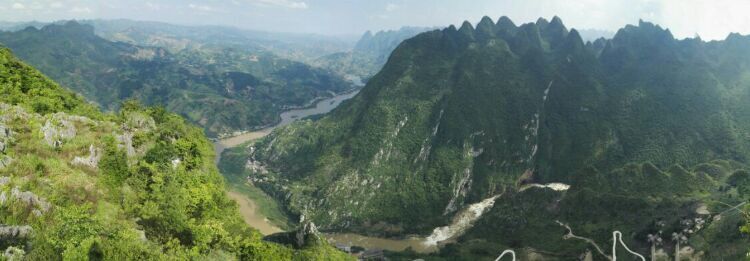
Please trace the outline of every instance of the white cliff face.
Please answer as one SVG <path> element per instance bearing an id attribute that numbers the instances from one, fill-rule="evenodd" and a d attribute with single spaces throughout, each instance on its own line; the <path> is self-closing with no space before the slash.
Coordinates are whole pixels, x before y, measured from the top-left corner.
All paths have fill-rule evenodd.
<path id="1" fill-rule="evenodd" d="M 538 151 L 538 137 L 540 125 L 540 112 L 536 112 L 530 123 L 530 124 L 523 126 L 523 129 L 529 131 L 529 132 L 525 138 L 526 142 L 530 142 L 530 152 L 526 162 L 530 163 L 533 161 Z M 544 107 L 548 98 L 548 95 L 554 81 L 550 81 L 550 82 L 544 92 L 542 99 L 542 108 Z"/>
<path id="2" fill-rule="evenodd" d="M 385 161 L 389 160 L 393 149 L 393 142 L 398 135 L 401 130 L 406 124 L 408 121 L 408 116 L 405 115 L 403 119 L 399 122 L 394 130 L 384 141 L 383 145 L 373 158 L 371 165 L 376 167 L 381 161 Z"/>
<path id="3" fill-rule="evenodd" d="M 458 202 L 464 198 L 470 189 L 472 181 L 471 179 L 472 169 L 468 166 L 463 172 L 460 178 L 454 187 L 453 191 L 453 195 L 451 199 L 445 209 L 442 215 L 446 215 L 450 213 L 455 211 L 462 202 Z M 456 178 L 454 175 L 454 181 Z"/>
<path id="4" fill-rule="evenodd" d="M 457 213 L 450 225 L 436 228 L 433 230 L 432 234 L 425 238 L 423 244 L 430 246 L 435 246 L 439 243 L 454 238 L 463 234 L 467 230 L 472 227 L 475 221 L 476 221 L 493 206 L 499 195 L 496 195 L 476 203 L 470 205 L 466 208 Z"/>
<path id="5" fill-rule="evenodd" d="M 536 188 L 551 189 L 555 191 L 567 191 L 570 187 L 571 186 L 563 183 L 549 183 L 547 184 L 528 184 L 523 186 L 518 190 L 520 191 L 524 191 L 531 188 Z"/>
<path id="6" fill-rule="evenodd" d="M 454 175 L 452 179 L 453 191 L 451 199 L 444 210 L 443 215 L 449 214 L 455 211 L 463 205 L 465 197 L 471 189 L 471 186 L 473 182 L 472 176 L 473 172 L 474 159 L 480 156 L 484 152 L 484 148 L 469 147 L 468 142 L 464 146 L 464 155 L 468 162 L 468 166 L 459 174 Z M 469 139 L 472 139 L 476 136 L 485 134 L 481 131 L 472 134 Z"/>
<path id="7" fill-rule="evenodd" d="M 416 163 L 420 161 L 424 161 L 427 160 L 431 150 L 431 145 L 430 145 L 432 140 L 436 135 L 439 129 L 441 119 L 444 111 L 442 109 L 440 112 L 436 123 L 432 130 L 431 135 L 424 140 L 422 146 L 418 155 L 414 160 L 413 163 Z"/>

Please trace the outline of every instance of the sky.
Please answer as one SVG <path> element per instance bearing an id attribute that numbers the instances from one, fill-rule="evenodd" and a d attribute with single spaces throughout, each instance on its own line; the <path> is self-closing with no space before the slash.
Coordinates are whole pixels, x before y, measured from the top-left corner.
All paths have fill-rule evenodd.
<path id="1" fill-rule="evenodd" d="M 358 35 L 367 30 L 397 29 L 403 26 L 445 26 L 462 23 L 465 19 L 475 24 L 485 15 L 495 20 L 505 14 L 518 24 L 535 21 L 540 17 L 550 19 L 557 14 L 569 28 L 615 31 L 627 24 L 637 24 L 639 19 L 656 23 L 668 28 L 679 38 L 699 36 L 705 40 L 724 39 L 731 31 L 750 35 L 750 0 L 202 0 L 0 0 L 0 21 L 51 21 L 71 19 L 113 19 L 122 18 L 192 25 L 227 25 L 241 28 L 283 32 L 310 33 L 329 35 Z"/>

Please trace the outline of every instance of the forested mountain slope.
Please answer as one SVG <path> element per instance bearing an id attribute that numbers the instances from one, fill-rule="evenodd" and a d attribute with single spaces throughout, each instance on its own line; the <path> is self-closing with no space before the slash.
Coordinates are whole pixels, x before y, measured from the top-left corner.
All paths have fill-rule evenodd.
<path id="1" fill-rule="evenodd" d="M 247 166 L 251 179 L 285 204 L 290 212 L 306 215 L 325 229 L 396 235 L 412 233 L 428 234 L 434 228 L 448 223 L 460 209 L 484 199 L 498 197 L 494 207 L 452 247 L 445 247 L 442 256 L 488 258 L 505 247 L 563 259 L 577 257 L 590 247 L 585 241 L 561 238 L 567 231 L 562 223 L 571 227 L 574 233 L 607 245 L 613 230 L 621 230 L 630 247 L 645 253 L 651 248 L 646 235 L 659 235 L 667 241 L 659 247 L 671 252 L 680 238 L 670 241 L 670 234 L 686 235 L 683 243 L 710 260 L 744 257 L 748 242 L 740 233 L 741 216 L 725 204 L 735 205 L 747 200 L 747 165 L 750 153 L 750 37 L 733 34 L 723 41 L 704 42 L 699 39 L 676 40 L 668 30 L 647 22 L 623 27 L 613 38 L 585 45 L 577 31 L 567 29 L 558 17 L 518 26 L 504 16 L 495 23 L 486 16 L 481 22 L 422 33 L 400 44 L 383 68 L 356 97 L 318 121 L 305 121 L 280 129 L 247 149 Z M 561 183 L 571 186 L 556 191 L 538 184 Z"/>
<path id="2" fill-rule="evenodd" d="M 352 89 L 351 83 L 327 71 L 265 53 L 254 53 L 232 48 L 192 48 L 173 53 L 161 47 L 144 47 L 121 42 L 113 42 L 95 35 L 93 27 L 72 21 L 64 24 L 50 24 L 41 29 L 29 28 L 21 31 L 0 33 L 0 42 L 10 48 L 21 58 L 51 77 L 99 104 L 103 109 L 115 109 L 124 99 L 136 99 L 144 103 L 161 105 L 204 127 L 210 136 L 272 124 L 279 120 L 278 114 L 285 108 L 292 106 L 304 106 L 311 100 Z"/>
<path id="3" fill-rule="evenodd" d="M 311 234 L 303 235 L 305 240 L 300 249 L 262 241 L 259 232 L 246 226 L 240 217 L 235 203 L 227 198 L 224 183 L 214 164 L 213 147 L 201 130 L 186 123 L 182 118 L 163 109 L 143 107 L 133 102 L 126 102 L 118 113 L 103 113 L 74 93 L 63 89 L 34 69 L 19 61 L 5 47 L 0 52 L 0 246 L 4 258 L 25 258 L 29 260 L 248 260 L 327 260 L 348 258 Z"/>

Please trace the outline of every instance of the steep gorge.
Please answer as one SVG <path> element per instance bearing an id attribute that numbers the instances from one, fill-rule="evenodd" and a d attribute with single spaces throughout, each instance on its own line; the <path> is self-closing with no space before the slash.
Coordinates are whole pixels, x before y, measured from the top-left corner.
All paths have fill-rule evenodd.
<path id="1" fill-rule="evenodd" d="M 311 218 L 324 229 L 401 236 L 412 233 L 428 234 L 435 228 L 449 223 L 458 210 L 506 191 L 463 239 L 483 240 L 499 246 L 528 247 L 552 251 L 562 255 L 577 255 L 583 251 L 581 244 L 562 240 L 563 230 L 549 216 L 587 228 L 592 237 L 608 238 L 616 226 L 641 249 L 647 247 L 645 234 L 654 232 L 653 224 L 660 220 L 669 224 L 668 230 L 678 229 L 680 219 L 696 219 L 694 204 L 705 203 L 718 211 L 721 200 L 741 201 L 727 179 L 744 171 L 749 156 L 750 108 L 743 100 L 750 97 L 750 37 L 731 34 L 725 41 L 704 42 L 699 39 L 676 40 L 668 30 L 644 21 L 621 29 L 613 38 L 585 44 L 576 30 L 568 30 L 558 17 L 518 26 L 504 16 L 495 23 L 485 16 L 475 27 L 470 24 L 423 33 L 400 44 L 383 68 L 357 96 L 318 121 L 304 121 L 280 129 L 249 148 L 247 158 L 267 171 L 250 174 L 264 190 L 276 197 L 291 212 Z M 527 183 L 564 183 L 570 190 L 520 190 Z M 728 243 L 711 235 L 700 235 L 709 242 L 703 251 Z M 628 220 L 627 210 L 638 209 L 642 222 Z M 721 230 L 735 237 L 740 233 L 735 229 Z M 617 212 L 616 218 L 604 218 Z"/>

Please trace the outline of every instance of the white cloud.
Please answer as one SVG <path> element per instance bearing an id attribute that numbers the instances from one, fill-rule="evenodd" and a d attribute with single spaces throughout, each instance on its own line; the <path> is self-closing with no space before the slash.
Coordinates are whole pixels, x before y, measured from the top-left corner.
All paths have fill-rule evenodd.
<path id="1" fill-rule="evenodd" d="M 391 12 L 396 10 L 400 7 L 399 6 L 393 3 L 388 3 L 385 8 L 385 9 L 387 12 Z"/>
<path id="2" fill-rule="evenodd" d="M 60 2 L 53 2 L 49 4 L 49 7 L 54 9 L 58 9 L 63 7 L 63 4 Z"/>
<path id="3" fill-rule="evenodd" d="M 750 10 L 750 1 L 716 0 L 711 1 L 689 0 L 680 1 L 672 0 L 661 1 L 663 13 L 659 14 L 660 21 L 679 37 L 691 37 L 698 33 L 705 40 L 720 40 L 725 39 L 730 32 L 739 32 L 745 34 L 750 33 L 750 18 L 748 18 L 747 11 Z"/>
<path id="4" fill-rule="evenodd" d="M 307 3 L 302 1 L 280 0 L 256 0 L 258 3 L 266 5 L 270 5 L 284 7 L 294 9 L 307 9 L 308 7 Z"/>
<path id="5" fill-rule="evenodd" d="M 70 9 L 70 12 L 80 14 L 89 14 L 93 12 L 91 8 L 87 7 L 81 7 L 77 6 Z"/>
<path id="6" fill-rule="evenodd" d="M 27 8 L 22 4 L 17 2 L 15 3 L 11 6 L 12 9 L 21 10 Z"/>
<path id="7" fill-rule="evenodd" d="M 157 11 L 161 9 L 161 5 L 160 4 L 156 4 L 151 2 L 146 2 L 145 4 L 146 8 L 152 11 Z"/>
<path id="8" fill-rule="evenodd" d="M 215 11 L 214 10 L 214 8 L 210 6 L 206 5 L 203 5 L 193 4 L 192 3 L 187 6 L 191 9 L 207 12 Z"/>

